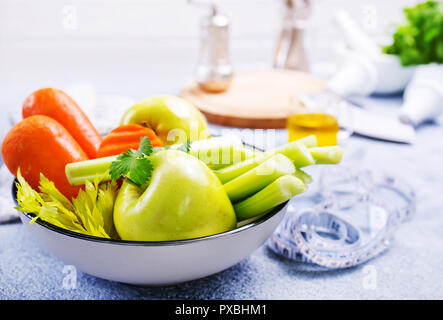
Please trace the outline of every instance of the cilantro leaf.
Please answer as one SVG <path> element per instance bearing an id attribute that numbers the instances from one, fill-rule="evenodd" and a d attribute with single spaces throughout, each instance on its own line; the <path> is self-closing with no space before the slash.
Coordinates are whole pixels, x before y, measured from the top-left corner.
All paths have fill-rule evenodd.
<path id="1" fill-rule="evenodd" d="M 135 153 L 133 150 L 130 149 L 125 152 L 121 154 L 117 157 L 117 160 L 113 161 L 110 166 L 110 175 L 112 180 L 117 180 L 123 175 L 127 175 L 133 166 L 134 165 L 133 160 L 137 159 L 136 158 Z"/>
<path id="2" fill-rule="evenodd" d="M 153 166 L 149 157 L 153 152 L 152 143 L 148 137 L 142 137 L 137 151 L 130 149 L 120 154 L 115 161 L 112 162 L 110 166 L 110 175 L 112 180 L 117 180 L 123 177 L 123 178 L 139 187 L 148 182 L 152 174 Z"/>
<path id="3" fill-rule="evenodd" d="M 140 157 L 144 155 L 145 156 L 150 156 L 153 152 L 153 147 L 151 142 L 149 138 L 145 136 L 140 139 L 140 144 L 137 152 Z"/>
<path id="4" fill-rule="evenodd" d="M 152 176 L 153 166 L 149 157 L 155 152 L 162 150 L 167 150 L 172 148 L 169 145 L 162 148 L 157 147 L 153 147 L 149 137 L 141 137 L 140 144 L 138 150 L 136 151 L 129 149 L 118 156 L 116 160 L 111 163 L 109 172 L 112 180 L 117 180 L 122 178 L 138 187 L 140 187 L 148 182 Z M 175 149 L 178 150 L 189 153 L 191 145 L 191 141 L 188 141 Z"/>
<path id="5" fill-rule="evenodd" d="M 133 182 L 139 186 L 140 186 L 148 182 L 151 176 L 153 168 L 152 163 L 149 158 L 136 158 L 130 161 L 132 166 L 129 172 L 128 178 L 133 181 Z"/>
<path id="6" fill-rule="evenodd" d="M 188 141 L 183 144 L 177 148 L 177 150 L 182 151 L 188 153 L 190 152 L 191 145 L 191 141 L 188 140 Z"/>

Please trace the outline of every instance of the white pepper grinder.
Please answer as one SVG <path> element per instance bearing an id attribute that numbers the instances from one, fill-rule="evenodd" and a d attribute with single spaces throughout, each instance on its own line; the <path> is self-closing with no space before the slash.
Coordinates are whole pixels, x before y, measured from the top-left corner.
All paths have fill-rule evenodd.
<path id="1" fill-rule="evenodd" d="M 230 61 L 228 44 L 229 40 L 229 27 L 230 21 L 227 16 L 219 13 L 217 8 L 214 4 L 210 4 L 210 13 L 201 19 L 200 24 L 200 54 L 196 70 L 196 79 L 201 89 L 208 92 L 215 93 L 225 92 L 229 87 L 231 83 L 233 74 L 233 68 Z M 189 0 L 190 3 L 197 4 L 202 4 Z"/>

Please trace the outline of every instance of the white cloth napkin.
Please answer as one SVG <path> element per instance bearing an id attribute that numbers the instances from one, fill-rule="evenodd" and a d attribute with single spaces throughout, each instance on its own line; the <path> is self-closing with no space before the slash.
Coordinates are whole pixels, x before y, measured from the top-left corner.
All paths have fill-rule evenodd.
<path id="1" fill-rule="evenodd" d="M 0 170 L 0 224 L 5 223 L 12 222 L 18 220 L 19 218 L 18 212 L 14 209 L 15 205 L 12 199 L 12 195 L 11 190 L 14 179 L 13 175 L 9 171 L 6 166 L 2 164 Z"/>

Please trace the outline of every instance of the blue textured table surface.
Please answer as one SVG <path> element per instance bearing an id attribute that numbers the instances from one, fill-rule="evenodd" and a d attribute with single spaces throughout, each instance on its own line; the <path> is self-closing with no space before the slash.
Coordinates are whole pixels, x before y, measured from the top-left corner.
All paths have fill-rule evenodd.
<path id="1" fill-rule="evenodd" d="M 300 271 L 299 265 L 275 255 L 265 247 L 261 247 L 247 258 L 229 269 L 209 277 L 174 286 L 151 288 L 136 287 L 99 279 L 78 271 L 75 289 L 65 289 L 63 285 L 65 264 L 39 248 L 20 223 L 0 225 L 0 298 L 5 299 L 214 299 L 420 299 L 443 298 L 443 196 L 443 128 L 439 123 L 419 127 L 416 144 L 408 145 L 382 142 L 354 136 L 346 142 L 345 150 L 362 150 L 362 157 L 355 165 L 385 172 L 400 177 L 415 188 L 417 195 L 417 213 L 411 221 L 401 225 L 389 250 L 382 255 L 361 266 L 343 270 L 320 272 Z M 395 111 L 401 100 L 397 98 L 385 99 L 374 98 L 362 100 L 366 107 L 389 113 Z M 375 272 L 375 285 L 367 287 L 365 283 L 368 272 Z M 282 130 L 278 135 L 282 142 L 286 137 Z"/>

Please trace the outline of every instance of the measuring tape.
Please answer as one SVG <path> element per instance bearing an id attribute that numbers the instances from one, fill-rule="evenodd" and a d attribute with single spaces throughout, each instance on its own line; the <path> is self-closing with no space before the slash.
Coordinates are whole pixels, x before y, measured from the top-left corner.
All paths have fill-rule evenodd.
<path id="1" fill-rule="evenodd" d="M 311 199 L 321 199 L 316 203 L 312 203 L 312 206 L 297 208 L 299 202 L 291 201 L 284 219 L 267 243 L 268 247 L 276 253 L 292 260 L 330 269 L 345 268 L 363 263 L 385 251 L 389 247 L 390 241 L 397 226 L 411 218 L 415 211 L 415 193 L 408 185 L 396 178 L 367 170 L 351 170 L 347 168 L 342 168 L 332 174 L 328 169 L 328 177 L 339 177 L 320 180 L 318 193 Z"/>

